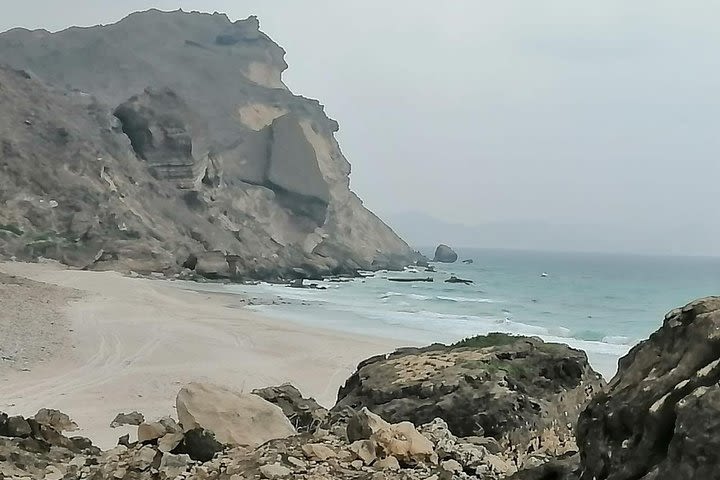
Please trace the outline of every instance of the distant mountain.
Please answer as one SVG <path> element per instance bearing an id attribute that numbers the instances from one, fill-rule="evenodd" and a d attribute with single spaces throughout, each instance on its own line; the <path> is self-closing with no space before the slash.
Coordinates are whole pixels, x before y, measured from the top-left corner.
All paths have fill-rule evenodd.
<path id="1" fill-rule="evenodd" d="M 613 224 L 555 224 L 540 222 L 497 222 L 478 225 L 466 225 L 450 222 L 419 212 L 389 213 L 383 216 L 388 223 L 415 248 L 428 248 L 444 242 L 454 247 L 560 251 L 597 252 L 673 255 L 700 255 L 715 256 L 720 255 L 718 244 L 713 239 L 720 235 L 720 225 L 713 222 L 663 226 L 645 224 L 641 221 L 631 225 Z"/>
<path id="2" fill-rule="evenodd" d="M 0 69 L 0 206 L 0 255 L 28 258 L 49 257 L 86 268 L 175 272 L 187 266 L 207 275 L 262 278 L 325 274 L 406 264 L 415 257 L 408 245 L 370 211 L 349 188 L 350 167 L 334 137 L 339 125 L 327 117 L 320 102 L 292 94 L 282 81 L 285 51 L 260 30 L 256 17 L 233 22 L 224 15 L 151 10 L 131 15 L 116 24 L 89 28 L 71 28 L 57 33 L 16 29 L 0 34 L 0 60 L 11 67 Z"/>

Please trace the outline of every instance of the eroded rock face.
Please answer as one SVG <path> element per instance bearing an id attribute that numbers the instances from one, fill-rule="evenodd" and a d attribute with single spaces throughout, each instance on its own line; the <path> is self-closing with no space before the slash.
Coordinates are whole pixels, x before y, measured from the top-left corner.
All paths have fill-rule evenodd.
<path id="1" fill-rule="evenodd" d="M 212 432 L 220 443 L 233 446 L 256 446 L 273 439 L 283 438 L 296 434 L 295 430 L 283 412 L 281 408 L 254 394 L 241 394 L 216 385 L 192 383 L 181 389 L 177 396 L 176 403 L 179 420 L 185 433 L 199 428 Z"/>
<path id="2" fill-rule="evenodd" d="M 134 96 L 115 109 L 114 114 L 122 123 L 122 130 L 128 137 L 134 150 L 139 157 L 146 161 L 152 174 L 158 179 L 183 179 L 190 180 L 194 178 L 195 159 L 193 155 L 193 133 L 199 138 L 200 132 L 192 132 L 189 122 L 191 114 L 185 102 L 171 89 L 164 88 L 158 90 L 148 89 L 141 95 Z"/>
<path id="3" fill-rule="evenodd" d="M 608 391 L 597 395 L 580 417 L 578 424 L 578 440 L 582 458 L 582 480 L 613 480 L 708 479 L 717 478 L 720 470 L 720 362 L 720 297 L 711 297 L 696 301 L 667 314 L 662 327 L 620 360 L 618 373 L 610 383 Z"/>
<path id="4" fill-rule="evenodd" d="M 436 249 L 433 261 L 437 262 L 446 263 L 453 263 L 457 261 L 458 257 L 457 253 L 450 247 L 444 244 L 440 244 Z"/>
<path id="5" fill-rule="evenodd" d="M 447 422 L 452 433 L 458 436 L 483 436 L 495 438 L 503 448 L 511 447 L 518 452 L 519 461 L 537 452 L 559 454 L 575 449 L 573 426 L 583 406 L 591 396 L 601 390 L 603 383 L 599 374 L 592 370 L 584 353 L 564 345 L 544 343 L 541 339 L 494 334 L 486 337 L 477 337 L 451 347 L 439 345 L 418 349 L 411 348 L 399 350 L 388 356 L 377 356 L 362 362 L 355 373 L 339 391 L 338 402 L 331 412 L 340 416 L 347 407 L 355 409 L 366 407 L 390 422 L 410 421 L 416 425 L 427 423 L 438 417 Z"/>

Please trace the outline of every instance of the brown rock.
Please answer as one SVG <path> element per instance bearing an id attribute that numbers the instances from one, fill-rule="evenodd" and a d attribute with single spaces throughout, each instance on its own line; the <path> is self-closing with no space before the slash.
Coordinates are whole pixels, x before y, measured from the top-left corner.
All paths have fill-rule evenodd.
<path id="1" fill-rule="evenodd" d="M 78 430 L 78 425 L 70 419 L 69 415 L 54 409 L 47 409 L 43 408 L 38 411 L 33 418 L 40 424 L 48 426 L 60 432 L 70 432 Z"/>

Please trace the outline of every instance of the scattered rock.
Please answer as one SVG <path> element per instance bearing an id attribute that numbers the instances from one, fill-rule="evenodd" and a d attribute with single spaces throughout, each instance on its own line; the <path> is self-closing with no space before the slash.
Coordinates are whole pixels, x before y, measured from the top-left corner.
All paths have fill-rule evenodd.
<path id="1" fill-rule="evenodd" d="M 11 437 L 19 437 L 23 438 L 31 436 L 33 432 L 30 425 L 28 421 L 21 416 L 14 416 L 7 419 L 5 428 L 4 432 L 0 433 L 6 436 Z"/>
<path id="2" fill-rule="evenodd" d="M 291 470 L 284 466 L 279 464 L 271 464 L 267 465 L 263 465 L 259 468 L 263 478 L 271 480 L 281 478 L 286 478 L 290 476 L 292 472 Z"/>
<path id="3" fill-rule="evenodd" d="M 70 419 L 68 415 L 58 410 L 50 409 L 40 409 L 33 418 L 37 422 L 42 425 L 46 425 L 51 427 L 59 432 L 70 432 L 78 430 L 78 425 Z"/>
<path id="4" fill-rule="evenodd" d="M 111 423 L 109 427 L 114 428 L 119 427 L 125 425 L 140 425 L 145 421 L 144 416 L 140 413 L 135 411 L 128 414 L 123 413 L 119 413 Z"/>
<path id="5" fill-rule="evenodd" d="M 309 443 L 302 446 L 302 450 L 309 459 L 313 460 L 317 460 L 324 461 L 328 459 L 336 456 L 336 452 L 332 449 L 322 444 L 313 443 Z"/>
<path id="6" fill-rule="evenodd" d="M 374 467 L 381 470 L 397 471 L 401 469 L 400 464 L 397 458 L 393 456 L 389 456 L 385 458 L 380 459 L 375 462 Z"/>

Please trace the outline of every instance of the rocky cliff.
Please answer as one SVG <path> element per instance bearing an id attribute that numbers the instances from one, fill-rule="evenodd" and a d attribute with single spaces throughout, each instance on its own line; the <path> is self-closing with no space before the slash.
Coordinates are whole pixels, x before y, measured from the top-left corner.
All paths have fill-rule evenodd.
<path id="1" fill-rule="evenodd" d="M 327 117 L 320 102 L 292 94 L 282 81 L 284 50 L 259 30 L 259 21 L 253 17 L 233 23 L 226 15 L 151 11 L 133 14 L 114 25 L 70 29 L 56 33 L 15 29 L 0 35 L 0 59 L 11 67 L 0 70 L 0 100 L 4 114 L 0 122 L 2 176 L 0 180 L 0 253 L 25 258 L 48 256 L 74 265 L 99 269 L 177 271 L 184 265 L 210 276 L 269 278 L 345 273 L 360 269 L 400 266 L 413 260 L 414 252 L 367 208 L 349 188 L 350 167 L 333 136 L 339 125 Z"/>

